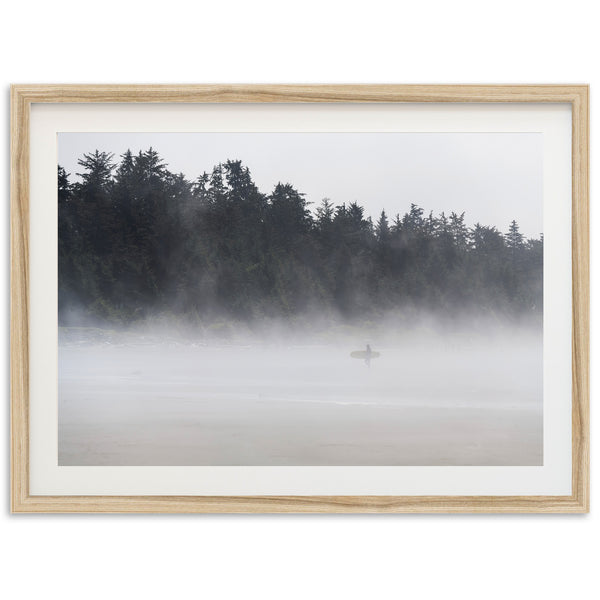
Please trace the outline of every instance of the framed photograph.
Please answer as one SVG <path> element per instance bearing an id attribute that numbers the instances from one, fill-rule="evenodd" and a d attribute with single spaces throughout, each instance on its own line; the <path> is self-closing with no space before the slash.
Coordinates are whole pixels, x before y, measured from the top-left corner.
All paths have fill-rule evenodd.
<path id="1" fill-rule="evenodd" d="M 587 512 L 589 508 L 589 389 L 588 87 L 584 85 L 16 85 L 11 88 L 11 415 L 13 512 L 502 512 Z"/>

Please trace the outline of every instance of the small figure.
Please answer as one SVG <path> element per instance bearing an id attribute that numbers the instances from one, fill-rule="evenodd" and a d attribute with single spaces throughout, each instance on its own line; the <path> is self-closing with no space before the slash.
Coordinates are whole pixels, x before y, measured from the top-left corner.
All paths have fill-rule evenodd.
<path id="1" fill-rule="evenodd" d="M 380 353 L 376 351 L 373 351 L 368 343 L 365 351 L 353 351 L 350 355 L 352 358 L 364 360 L 365 364 L 369 366 L 372 359 L 378 358 L 380 355 Z"/>
<path id="2" fill-rule="evenodd" d="M 366 345 L 365 360 L 365 364 L 370 367 L 370 363 L 372 355 L 372 351 L 370 345 L 368 344 Z"/>

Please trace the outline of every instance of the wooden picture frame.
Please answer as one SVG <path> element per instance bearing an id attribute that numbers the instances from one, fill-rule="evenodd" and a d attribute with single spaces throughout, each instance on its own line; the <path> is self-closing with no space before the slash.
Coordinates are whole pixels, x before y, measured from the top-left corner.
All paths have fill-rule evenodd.
<path id="1" fill-rule="evenodd" d="M 588 195 L 589 161 L 589 90 L 587 85 L 13 85 L 11 91 L 11 504 L 14 513 L 102 512 L 171 513 L 487 513 L 580 513 L 589 511 L 589 206 Z M 29 363 L 29 305 L 30 283 L 29 255 L 30 229 L 30 109 L 34 103 L 413 103 L 564 103 L 571 105 L 572 123 L 572 442 L 571 456 L 572 490 L 570 495 L 558 496 L 192 496 L 44 496 L 30 494 Z"/>

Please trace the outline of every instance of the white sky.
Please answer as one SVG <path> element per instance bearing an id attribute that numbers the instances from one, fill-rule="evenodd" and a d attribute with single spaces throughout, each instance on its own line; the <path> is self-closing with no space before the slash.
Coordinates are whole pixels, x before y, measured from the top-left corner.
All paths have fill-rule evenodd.
<path id="1" fill-rule="evenodd" d="M 60 133 L 58 137 L 58 162 L 75 180 L 75 174 L 81 171 L 76 159 L 96 149 L 114 153 L 116 158 L 130 148 L 134 154 L 151 146 L 157 150 L 172 172 L 182 172 L 191 180 L 226 159 L 240 159 L 250 170 L 253 179 L 262 192 L 269 194 L 277 182 L 290 183 L 306 196 L 313 210 L 323 197 L 329 197 L 335 205 L 357 201 L 375 221 L 384 208 L 391 221 L 396 213 L 404 214 L 413 202 L 428 212 L 466 212 L 466 223 L 492 225 L 505 232 L 511 220 L 516 219 L 526 237 L 537 237 L 542 231 L 543 188 L 542 135 L 537 133 Z"/>

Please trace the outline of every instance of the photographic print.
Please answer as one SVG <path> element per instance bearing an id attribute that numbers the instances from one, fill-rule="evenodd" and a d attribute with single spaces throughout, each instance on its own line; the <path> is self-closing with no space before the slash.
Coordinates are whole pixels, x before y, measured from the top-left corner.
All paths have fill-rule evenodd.
<path id="1" fill-rule="evenodd" d="M 543 464 L 543 144 L 539 133 L 119 133 L 58 133 L 58 464 L 112 466 L 238 465 L 273 466 L 510 466 Z"/>

